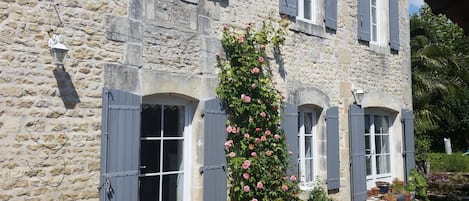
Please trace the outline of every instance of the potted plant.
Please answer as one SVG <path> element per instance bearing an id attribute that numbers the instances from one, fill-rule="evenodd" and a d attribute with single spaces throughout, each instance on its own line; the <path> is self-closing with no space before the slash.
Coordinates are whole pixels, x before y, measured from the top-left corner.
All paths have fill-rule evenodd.
<path id="1" fill-rule="evenodd" d="M 381 181 L 376 181 L 375 183 L 378 188 L 380 189 L 380 193 L 383 194 L 389 193 L 388 192 L 390 184 L 389 182 Z"/>
<path id="2" fill-rule="evenodd" d="M 374 187 L 371 189 L 372 193 L 373 196 L 377 196 L 379 194 L 380 190 L 379 188 L 375 187 Z"/>

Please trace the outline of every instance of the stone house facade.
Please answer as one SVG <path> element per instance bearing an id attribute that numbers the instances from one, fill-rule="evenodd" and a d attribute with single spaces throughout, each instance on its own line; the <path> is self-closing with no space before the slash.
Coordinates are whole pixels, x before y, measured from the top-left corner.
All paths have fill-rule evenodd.
<path id="1" fill-rule="evenodd" d="M 53 1 L 7 0 L 0 2 L 0 172 L 0 200 L 148 200 L 225 200 L 226 192 L 223 140 L 226 118 L 216 101 L 217 72 L 216 55 L 223 51 L 220 44 L 221 27 L 225 24 L 241 29 L 251 23 L 288 18 L 290 23 L 281 58 L 270 58 L 277 88 L 286 95 L 285 130 L 291 146 L 298 156 L 295 161 L 302 190 L 310 190 L 315 178 L 319 178 L 337 200 L 366 200 L 366 191 L 377 181 L 390 181 L 395 178 L 404 179 L 413 165 L 413 140 L 408 1 L 402 0 L 353 0 L 349 1 L 321 0 L 144 0 Z M 69 51 L 63 68 L 54 66 L 47 44 L 50 29 L 62 38 Z M 363 100 L 357 100 L 353 92 L 364 91 Z"/>

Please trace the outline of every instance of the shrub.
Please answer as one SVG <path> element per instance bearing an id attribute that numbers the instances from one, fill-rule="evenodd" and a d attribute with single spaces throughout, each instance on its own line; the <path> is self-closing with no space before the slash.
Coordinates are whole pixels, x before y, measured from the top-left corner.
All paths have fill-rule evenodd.
<path id="1" fill-rule="evenodd" d="M 321 182 L 317 177 L 313 188 L 310 194 L 308 201 L 335 201 L 331 198 L 327 197 L 327 193 L 323 187 L 322 186 Z"/>
<path id="2" fill-rule="evenodd" d="M 430 167 L 432 172 L 469 172 L 469 156 L 462 156 L 462 153 L 454 153 L 450 155 L 448 155 L 444 153 L 431 153 L 429 155 Z"/>

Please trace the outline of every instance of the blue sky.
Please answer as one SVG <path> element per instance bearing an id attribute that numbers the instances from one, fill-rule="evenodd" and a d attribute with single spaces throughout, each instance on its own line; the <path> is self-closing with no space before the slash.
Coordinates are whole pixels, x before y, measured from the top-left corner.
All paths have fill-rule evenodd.
<path id="1" fill-rule="evenodd" d="M 424 0 L 409 0 L 409 12 L 411 16 L 413 13 L 418 12 L 419 8 L 424 4 Z"/>

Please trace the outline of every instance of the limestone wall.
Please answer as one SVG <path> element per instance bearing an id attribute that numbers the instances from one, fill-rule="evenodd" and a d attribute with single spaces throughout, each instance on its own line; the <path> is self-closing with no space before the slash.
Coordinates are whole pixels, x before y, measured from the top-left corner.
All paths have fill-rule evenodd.
<path id="1" fill-rule="evenodd" d="M 124 48 L 121 44 L 107 40 L 104 33 L 106 22 L 105 13 L 113 13 L 117 15 L 127 15 L 127 4 L 123 1 L 113 2 L 108 0 L 86 1 L 71 0 L 65 1 L 55 1 L 64 27 L 57 27 L 59 21 L 52 1 L 22 0 L 2 0 L 0 6 L 0 200 L 34 200 L 38 201 L 55 200 L 98 200 L 98 192 L 100 160 L 100 136 L 102 79 L 104 63 L 111 62 L 123 62 L 123 54 Z M 49 37 L 48 32 L 51 28 L 65 40 L 65 44 L 70 50 L 65 66 L 65 72 L 55 70 L 55 65 L 51 64 L 51 58 L 47 44 Z"/>

